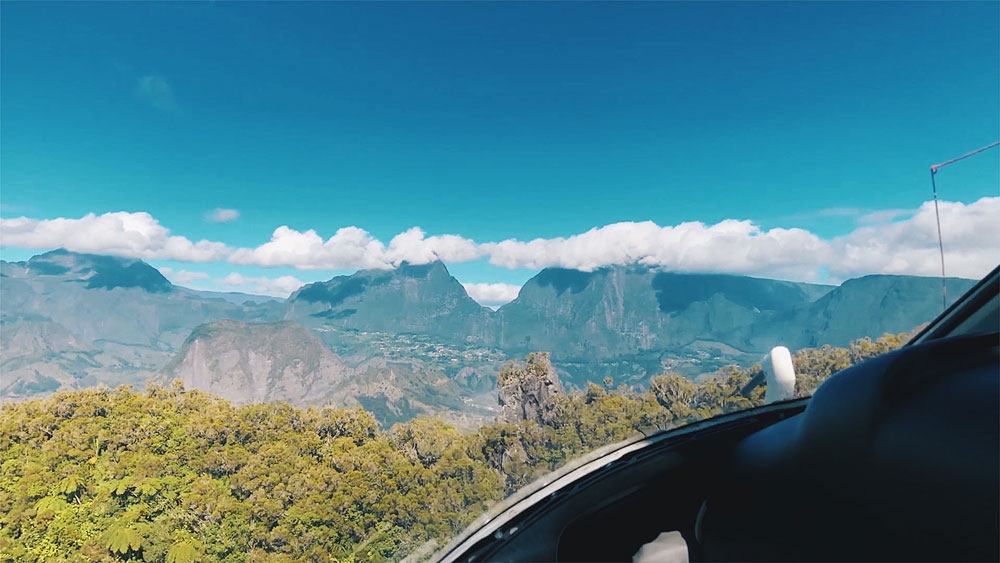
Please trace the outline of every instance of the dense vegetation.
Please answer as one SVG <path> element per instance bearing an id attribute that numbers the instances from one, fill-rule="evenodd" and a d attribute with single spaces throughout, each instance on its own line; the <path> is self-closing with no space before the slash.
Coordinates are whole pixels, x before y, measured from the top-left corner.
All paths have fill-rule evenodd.
<path id="1" fill-rule="evenodd" d="M 622 385 L 615 387 L 609 377 L 600 385 L 591 382 L 583 392 L 572 392 L 556 398 L 552 414 L 543 422 L 527 420 L 517 424 L 494 423 L 479 428 L 477 447 L 489 464 L 503 475 L 507 493 L 581 455 L 604 445 L 620 441 L 639 432 L 671 428 L 720 414 L 746 409 L 763 404 L 764 386 L 755 385 L 761 366 L 746 368 L 727 366 L 698 384 L 680 375 L 669 373 L 653 377 L 647 390 L 634 390 Z M 877 340 L 866 338 L 855 340 L 847 348 L 827 347 L 800 350 L 793 357 L 796 374 L 796 396 L 809 396 L 829 376 L 856 363 L 900 347 L 911 337 L 912 333 L 886 334 Z M 501 371 L 498 380 L 522 380 L 538 369 L 535 364 L 538 356 L 533 354 L 524 365 L 510 364 Z"/>
<path id="2" fill-rule="evenodd" d="M 397 559 L 429 540 L 445 541 L 493 502 L 540 475 L 585 452 L 645 429 L 665 428 L 761 403 L 763 389 L 749 384 L 757 370 L 730 367 L 697 384 L 676 374 L 657 375 L 645 391 L 592 383 L 584 391 L 557 395 L 545 420 L 489 424 L 468 435 L 437 419 L 419 418 L 381 431 L 374 418 L 363 410 L 297 409 L 280 402 L 237 407 L 203 392 L 151 385 L 142 394 L 127 387 L 60 393 L 44 399 L 5 404 L 0 421 L 0 561 L 98 561 L 139 560 L 184 563 L 196 561 L 364 561 Z M 888 335 L 876 341 L 857 340 L 849 347 L 799 351 L 795 357 L 799 394 L 807 394 L 836 370 L 903 344 L 906 335 Z M 546 355 L 532 355 L 527 363 L 505 366 L 500 380 L 523 380 L 548 360 Z"/>

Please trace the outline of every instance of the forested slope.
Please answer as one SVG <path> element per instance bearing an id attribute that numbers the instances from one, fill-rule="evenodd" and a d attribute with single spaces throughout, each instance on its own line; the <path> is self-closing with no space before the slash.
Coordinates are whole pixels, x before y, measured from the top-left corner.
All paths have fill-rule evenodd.
<path id="1" fill-rule="evenodd" d="M 626 438 L 640 429 L 664 428 L 761 403 L 762 388 L 748 387 L 755 369 L 726 368 L 699 384 L 672 373 L 657 376 L 647 391 L 593 384 L 583 392 L 564 393 L 554 380 L 547 354 L 532 354 L 524 364 L 507 364 L 499 378 L 502 400 L 535 401 L 532 408 L 507 409 L 521 414 L 464 434 L 438 419 L 420 418 L 383 430 L 364 410 L 298 409 L 282 402 L 237 406 L 203 392 L 151 385 L 145 392 L 101 388 L 59 393 L 45 399 L 7 403 L 0 417 L 0 556 L 3 561 L 165 561 L 169 563 L 232 561 L 369 561 L 397 559 L 428 541 L 444 542 L 491 504 L 534 478 L 594 448 Z M 902 344 L 905 334 L 853 342 L 850 347 L 800 351 L 795 357 L 801 394 L 807 394 L 834 371 Z"/>

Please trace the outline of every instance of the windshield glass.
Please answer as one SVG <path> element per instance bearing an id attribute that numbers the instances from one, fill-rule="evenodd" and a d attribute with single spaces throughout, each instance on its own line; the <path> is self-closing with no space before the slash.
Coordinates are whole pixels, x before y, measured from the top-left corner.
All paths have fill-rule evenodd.
<path id="1" fill-rule="evenodd" d="M 899 347 L 1000 262 L 999 149 L 948 161 L 996 140 L 1000 118 L 997 4 L 373 3 L 4 3 L 2 7 L 0 234 L 0 561 L 373 561 L 427 558 L 479 515 L 542 475 L 609 443 L 772 402 L 810 395 L 836 371 Z"/>

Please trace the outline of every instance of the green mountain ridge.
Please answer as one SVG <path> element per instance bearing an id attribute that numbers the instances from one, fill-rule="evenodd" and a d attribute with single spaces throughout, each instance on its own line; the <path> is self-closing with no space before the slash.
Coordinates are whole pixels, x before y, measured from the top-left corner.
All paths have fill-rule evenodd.
<path id="1" fill-rule="evenodd" d="M 338 276 L 328 281 L 307 284 L 288 297 L 288 311 L 286 316 L 308 326 L 326 325 L 372 332 L 428 334 L 446 339 L 485 344 L 495 340 L 493 312 L 470 298 L 461 283 L 450 274 L 444 264 L 439 261 L 424 265 L 415 265 L 404 263 L 394 270 L 363 270 L 349 276 Z"/>
<path id="2" fill-rule="evenodd" d="M 204 323 L 227 318 L 248 321 L 279 320 L 283 311 L 276 302 L 253 305 L 241 305 L 214 298 L 206 298 L 193 291 L 172 285 L 156 269 L 141 261 L 114 257 L 82 254 L 56 250 L 19 263 L 0 261 L 0 303 L 0 397 L 13 398 L 38 395 L 60 389 L 71 389 L 103 384 L 111 386 L 144 382 L 154 377 L 170 360 L 194 328 Z"/>
<path id="3" fill-rule="evenodd" d="M 861 336 L 876 336 L 904 331 L 932 320 L 941 312 L 941 278 L 894 275 L 870 275 L 848 280 L 814 302 L 802 305 L 775 319 L 771 327 L 772 332 L 782 325 L 802 326 L 802 330 L 787 341 L 796 348 L 814 347 L 825 344 L 844 346 L 852 340 L 859 337 L 856 333 L 860 325 L 866 333 Z M 953 301 L 970 289 L 976 281 L 949 277 L 946 281 L 947 292 Z M 761 333 L 764 327 L 756 327 Z"/>
<path id="4" fill-rule="evenodd" d="M 544 270 L 527 282 L 516 299 L 497 310 L 502 326 L 500 348 L 521 353 L 534 349 L 551 350 L 555 360 L 606 359 L 686 345 L 696 340 L 718 341 L 742 349 L 739 330 L 770 315 L 813 300 L 833 287 L 728 275 L 672 273 L 651 268 L 614 266 L 587 273 L 556 269 Z"/>
<path id="5" fill-rule="evenodd" d="M 829 286 L 730 275 L 677 273 L 637 265 L 608 267 L 589 272 L 551 268 L 542 270 L 524 285 L 516 299 L 495 311 L 477 304 L 442 263 L 404 264 L 393 270 L 366 270 L 301 287 L 286 300 L 201 292 L 175 286 L 143 261 L 72 253 L 60 249 L 19 263 L 0 262 L 1 398 L 20 398 L 97 385 L 137 384 L 174 375 L 240 403 L 280 399 L 299 404 L 359 405 L 380 412 L 380 421 L 398 421 L 417 413 L 440 413 L 462 424 L 492 415 L 487 397 L 494 391 L 498 364 L 534 351 L 547 351 L 567 388 L 578 389 L 606 377 L 642 388 L 652 376 L 669 369 L 693 378 L 732 363 L 748 366 L 777 343 L 796 349 L 826 345 L 843 346 L 855 338 L 907 331 L 934 318 L 940 306 L 939 279 L 907 276 L 868 276 Z M 974 284 L 972 280 L 948 279 L 948 295 L 958 296 Z M 193 341 L 216 351 L 213 358 L 192 351 Z"/>

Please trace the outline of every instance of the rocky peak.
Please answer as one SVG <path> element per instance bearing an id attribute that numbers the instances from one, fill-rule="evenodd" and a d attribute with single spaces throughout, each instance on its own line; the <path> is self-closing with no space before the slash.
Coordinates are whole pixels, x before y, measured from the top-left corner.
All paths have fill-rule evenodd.
<path id="1" fill-rule="evenodd" d="M 437 260 L 423 264 L 413 264 L 404 260 L 395 270 L 397 276 L 408 278 L 431 279 L 443 278 L 450 281 L 451 276 L 444 263 L 439 260 Z"/>
<path id="2" fill-rule="evenodd" d="M 181 380 L 186 388 L 196 388 L 218 395 L 237 404 L 278 400 L 300 403 L 322 402 L 342 382 L 351 375 L 351 370 L 314 335 L 299 324 L 289 321 L 249 323 L 225 319 L 196 327 L 191 333 L 180 352 L 163 370 L 161 378 L 167 381 Z"/>
<path id="3" fill-rule="evenodd" d="M 369 332 L 426 334 L 451 341 L 493 344 L 497 330 L 492 311 L 483 307 L 470 297 L 460 282 L 453 277 L 441 261 L 419 265 L 404 263 L 392 270 L 381 269 L 363 270 L 348 276 L 338 276 L 328 281 L 308 284 L 290 296 L 288 317 L 309 326 L 324 325 Z"/>
<path id="4" fill-rule="evenodd" d="M 30 258 L 24 265 L 28 276 L 61 276 L 71 281 L 79 281 L 85 283 L 88 289 L 138 288 L 151 293 L 164 293 L 172 291 L 173 286 L 158 270 L 141 260 L 109 256 L 71 252 L 64 249 L 58 249 Z"/>
<path id="5" fill-rule="evenodd" d="M 515 424 L 527 420 L 533 420 L 539 423 L 548 422 L 554 414 L 557 397 L 566 394 L 557 374 L 550 362 L 548 353 L 531 353 L 523 365 L 512 362 L 503 369 L 498 376 L 498 396 L 500 408 L 499 421 Z"/>

